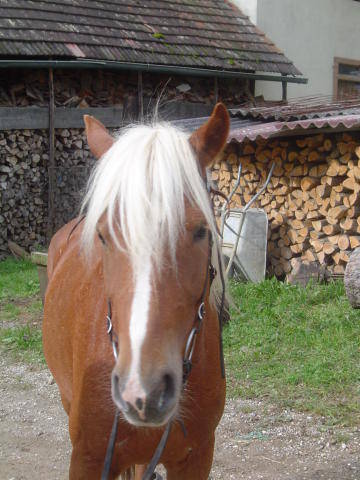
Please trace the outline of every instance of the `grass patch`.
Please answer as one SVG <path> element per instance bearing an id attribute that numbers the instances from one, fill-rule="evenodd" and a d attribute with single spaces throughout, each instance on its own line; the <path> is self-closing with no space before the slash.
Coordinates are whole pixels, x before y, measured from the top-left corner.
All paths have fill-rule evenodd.
<path id="1" fill-rule="evenodd" d="M 39 297 L 39 283 L 36 266 L 28 261 L 9 258 L 0 262 L 0 320 L 2 324 L 2 328 L 0 328 L 0 345 L 2 349 L 23 360 L 32 363 L 36 363 L 43 362 L 41 331 L 39 327 L 42 308 L 42 303 Z"/>
<path id="2" fill-rule="evenodd" d="M 359 408 L 360 394 L 360 310 L 352 309 L 345 294 L 343 283 L 337 282 L 326 285 L 310 285 L 306 288 L 288 285 L 274 280 L 268 280 L 260 284 L 233 284 L 232 292 L 236 307 L 232 312 L 232 320 L 224 330 L 224 344 L 229 377 L 228 386 L 230 395 L 250 398 L 264 397 L 288 407 L 325 415 L 331 423 L 356 424 L 360 422 Z"/>
<path id="3" fill-rule="evenodd" d="M 37 328 L 26 326 L 14 327 L 16 328 L 0 329 L 0 342 L 6 350 L 25 361 L 32 363 L 43 363 L 44 359 L 42 347 L 42 340 L 41 331 Z"/>
<path id="4" fill-rule="evenodd" d="M 6 303 L 1 306 L 0 316 L 0 320 L 8 321 L 15 320 L 17 319 L 21 311 L 21 310 L 18 306 L 14 304 L 9 302 L 10 303 Z"/>
<path id="5" fill-rule="evenodd" d="M 12 258 L 9 258 L 0 262 L 0 301 L 19 298 L 30 297 L 39 293 L 39 283 L 37 273 L 36 266 L 29 261 L 25 260 L 16 260 Z"/>

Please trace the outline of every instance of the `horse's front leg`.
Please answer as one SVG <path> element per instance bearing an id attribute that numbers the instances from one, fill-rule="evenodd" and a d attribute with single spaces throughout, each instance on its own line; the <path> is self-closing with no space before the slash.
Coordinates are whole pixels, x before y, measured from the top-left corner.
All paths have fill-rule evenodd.
<path id="1" fill-rule="evenodd" d="M 204 443 L 198 448 L 193 450 L 187 457 L 187 458 L 180 463 L 169 463 L 165 464 L 167 471 L 167 480 L 207 480 L 209 476 L 212 467 L 215 438 L 214 435 L 209 439 L 204 439 Z"/>
<path id="2" fill-rule="evenodd" d="M 87 453 L 81 445 L 77 445 L 73 447 L 70 466 L 69 473 L 69 480 L 98 480 L 101 478 L 101 474 L 103 466 L 104 458 L 94 458 L 94 456 Z M 110 470 L 109 480 L 114 480 L 117 478 L 118 474 Z"/>

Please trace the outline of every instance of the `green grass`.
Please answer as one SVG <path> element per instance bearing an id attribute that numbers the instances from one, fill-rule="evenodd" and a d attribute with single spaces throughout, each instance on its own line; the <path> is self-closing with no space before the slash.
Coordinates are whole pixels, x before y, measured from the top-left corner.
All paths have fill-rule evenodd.
<path id="1" fill-rule="evenodd" d="M 0 262 L 0 301 L 33 296 L 39 293 L 39 283 L 37 273 L 36 266 L 29 261 L 23 260 L 16 260 L 12 258 L 9 258 Z"/>
<path id="2" fill-rule="evenodd" d="M 0 342 L 6 350 L 22 360 L 32 363 L 40 363 L 44 362 L 42 346 L 42 338 L 40 329 L 26 325 L 13 328 L 4 328 L 0 330 Z"/>
<path id="3" fill-rule="evenodd" d="M 359 406 L 360 396 L 360 310 L 352 309 L 345 294 L 343 284 L 339 282 L 326 285 L 310 285 L 305 289 L 300 287 L 287 285 L 275 280 L 268 280 L 260 284 L 233 284 L 232 290 L 235 306 L 232 312 L 232 320 L 224 331 L 224 341 L 227 367 L 229 376 L 228 387 L 230 395 L 251 398 L 262 397 L 289 407 L 325 415 L 330 422 L 349 424 L 360 423 Z"/>
<path id="4" fill-rule="evenodd" d="M 39 282 L 36 267 L 31 262 L 22 260 L 15 260 L 12 257 L 0 262 L 0 321 L 2 326 L 0 329 L 0 345 L 3 349 L 18 358 L 31 363 L 36 363 L 43 362 L 41 331 L 38 326 L 41 315 L 42 308 L 42 304 L 39 298 Z"/>

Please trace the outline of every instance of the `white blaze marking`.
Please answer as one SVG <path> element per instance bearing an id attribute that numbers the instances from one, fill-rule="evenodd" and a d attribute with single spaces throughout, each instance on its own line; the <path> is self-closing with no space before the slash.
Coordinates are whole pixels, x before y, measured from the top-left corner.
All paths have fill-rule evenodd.
<path id="1" fill-rule="evenodd" d="M 134 295 L 132 303 L 129 332 L 132 356 L 129 377 L 123 396 L 124 400 L 133 403 L 138 398 L 144 398 L 146 394 L 141 384 L 140 375 L 140 361 L 142 346 L 146 335 L 150 302 L 151 286 L 151 259 L 149 258 L 144 262 L 142 271 L 136 280 Z"/>

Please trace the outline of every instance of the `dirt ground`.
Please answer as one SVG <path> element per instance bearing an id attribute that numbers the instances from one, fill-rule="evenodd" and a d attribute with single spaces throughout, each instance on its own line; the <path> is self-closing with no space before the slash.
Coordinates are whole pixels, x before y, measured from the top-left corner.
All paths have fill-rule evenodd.
<path id="1" fill-rule="evenodd" d="M 277 408 L 258 401 L 229 400 L 223 418 L 217 432 L 217 445 L 211 479 L 261 480 L 360 480 L 360 428 L 347 429 L 331 428 L 326 426 L 324 419 Z M 67 433 L 67 420 L 61 406 L 57 389 L 49 373 L 44 369 L 39 370 L 13 361 L 6 355 L 0 356 L 0 480 L 33 480 L 66 479 L 70 452 L 70 446 Z"/>

